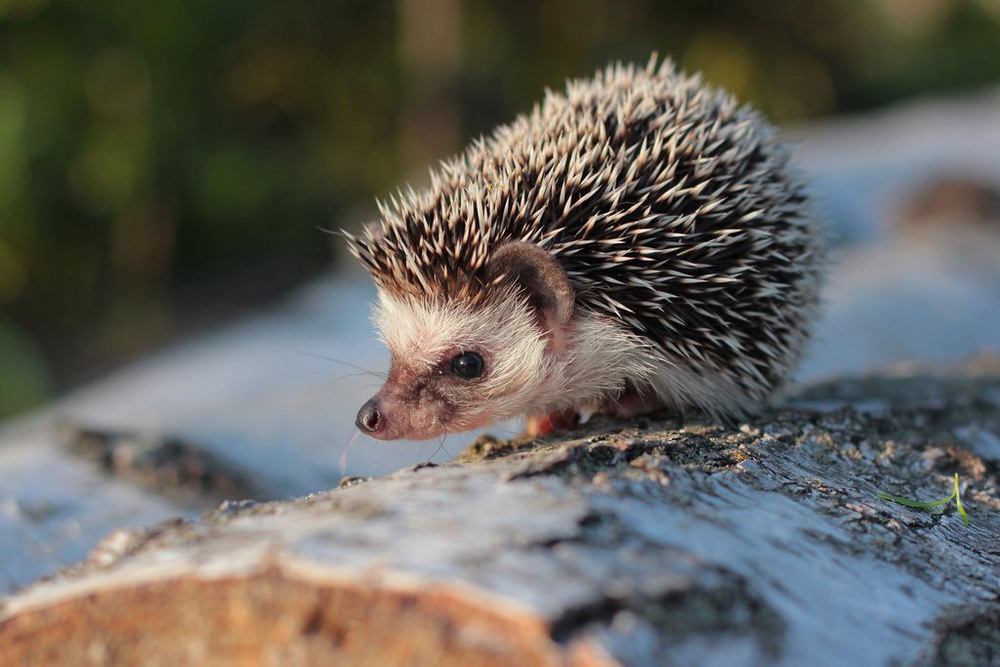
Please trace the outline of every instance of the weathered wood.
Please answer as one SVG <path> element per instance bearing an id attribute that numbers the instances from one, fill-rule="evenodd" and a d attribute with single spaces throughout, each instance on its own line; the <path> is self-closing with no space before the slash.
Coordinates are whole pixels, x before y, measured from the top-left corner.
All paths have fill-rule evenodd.
<path id="1" fill-rule="evenodd" d="M 602 420 L 559 441 L 528 443 L 481 441 L 452 464 L 417 468 L 293 501 L 227 505 L 197 522 L 175 522 L 109 536 L 85 563 L 9 598 L 0 618 L 0 664 L 476 664 L 627 665 L 672 664 L 778 665 L 997 664 L 1000 652 L 1000 359 L 982 359 L 952 374 L 844 381 L 815 388 L 791 406 L 738 428 L 645 419 L 630 428 Z M 930 513 L 877 500 L 880 490 L 927 499 L 946 496 L 958 471 L 972 524 L 964 526 L 952 504 Z"/>

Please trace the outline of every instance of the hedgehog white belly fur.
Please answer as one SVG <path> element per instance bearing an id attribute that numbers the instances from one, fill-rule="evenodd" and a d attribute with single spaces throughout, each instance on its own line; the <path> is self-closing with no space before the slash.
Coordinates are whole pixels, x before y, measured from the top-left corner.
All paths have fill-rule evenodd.
<path id="1" fill-rule="evenodd" d="M 379 207 L 383 219 L 359 237 L 348 236 L 351 250 L 369 270 L 380 292 L 374 318 L 393 359 L 385 386 L 358 412 L 358 428 L 379 439 L 424 439 L 481 426 L 507 417 L 608 412 L 626 416 L 666 407 L 680 413 L 695 407 L 717 417 L 743 416 L 785 381 L 799 358 L 815 316 L 824 262 L 824 231 L 810 207 L 802 182 L 789 166 L 789 151 L 765 120 L 727 94 L 654 59 L 644 68 L 616 64 L 588 80 L 570 81 L 564 94 L 548 92 L 543 103 L 442 165 L 426 191 L 407 190 Z"/>

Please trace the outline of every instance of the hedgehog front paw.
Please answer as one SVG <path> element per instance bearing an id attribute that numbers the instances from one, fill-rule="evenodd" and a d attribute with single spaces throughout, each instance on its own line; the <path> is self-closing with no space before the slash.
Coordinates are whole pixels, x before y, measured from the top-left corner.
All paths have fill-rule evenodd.
<path id="1" fill-rule="evenodd" d="M 525 430 L 523 435 L 529 437 L 541 437 L 546 436 L 559 429 L 570 428 L 580 423 L 580 417 L 575 411 L 570 410 L 566 411 L 558 411 L 546 414 L 527 416 Z"/>

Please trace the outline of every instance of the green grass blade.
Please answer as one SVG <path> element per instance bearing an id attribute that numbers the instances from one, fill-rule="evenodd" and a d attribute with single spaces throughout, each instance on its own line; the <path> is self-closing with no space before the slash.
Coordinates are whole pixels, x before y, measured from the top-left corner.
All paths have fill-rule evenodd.
<path id="1" fill-rule="evenodd" d="M 945 503 L 951 500 L 951 496 L 945 499 L 929 502 L 918 501 L 909 498 L 880 493 L 877 497 L 881 499 L 889 501 L 912 508 L 921 509 L 929 509 Z"/>
<path id="2" fill-rule="evenodd" d="M 959 479 L 958 473 L 956 472 L 954 477 L 955 483 L 953 494 L 955 498 L 957 507 L 962 518 L 964 525 L 969 526 L 969 519 L 961 501 Z"/>
<path id="3" fill-rule="evenodd" d="M 953 499 L 955 500 L 964 525 L 968 526 L 970 521 L 961 501 L 959 475 L 955 472 L 954 479 L 954 488 L 952 492 L 948 497 L 935 501 L 924 502 L 905 497 L 882 493 L 877 494 L 877 498 L 915 509 L 930 509 L 949 502 Z"/>

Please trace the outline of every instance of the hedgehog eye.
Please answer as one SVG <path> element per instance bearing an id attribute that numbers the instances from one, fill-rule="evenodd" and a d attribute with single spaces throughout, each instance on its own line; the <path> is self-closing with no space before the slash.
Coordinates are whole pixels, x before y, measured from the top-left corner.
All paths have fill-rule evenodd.
<path id="1" fill-rule="evenodd" d="M 451 364 L 451 369 L 454 374 L 464 379 L 474 379 L 480 377 L 483 373 L 485 364 L 483 358 L 477 352 L 462 352 L 453 358 Z"/>

